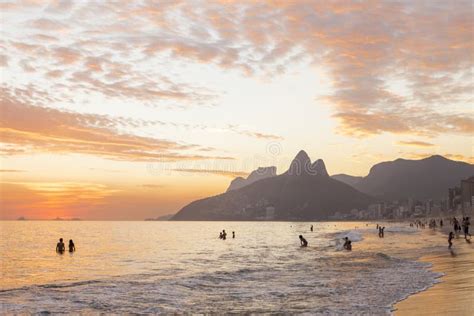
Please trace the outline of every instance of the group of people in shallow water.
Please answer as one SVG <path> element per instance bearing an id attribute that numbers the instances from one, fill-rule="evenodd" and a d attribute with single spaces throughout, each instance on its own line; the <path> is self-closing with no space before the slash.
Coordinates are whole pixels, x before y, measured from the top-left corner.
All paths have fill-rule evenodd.
<path id="1" fill-rule="evenodd" d="M 219 233 L 219 239 L 226 240 L 227 234 L 225 230 L 226 229 L 222 230 L 223 231 Z M 235 231 L 232 231 L 232 238 L 235 238 Z"/>
<path id="2" fill-rule="evenodd" d="M 470 217 L 466 216 L 460 221 L 455 217 L 450 218 L 449 221 L 450 225 L 453 227 L 453 231 L 450 231 L 448 235 L 448 248 L 451 248 L 453 245 L 453 241 L 459 233 L 464 232 L 464 239 L 469 242 L 471 238 L 471 234 L 469 233 L 470 221 Z M 427 226 L 432 229 L 443 228 L 444 224 L 443 219 L 431 219 L 424 222 L 420 220 L 416 220 L 415 222 L 410 223 L 410 227 L 422 228 L 423 229 Z"/>
<path id="3" fill-rule="evenodd" d="M 454 233 L 452 230 L 449 234 L 448 237 L 448 248 L 451 248 L 453 244 L 453 240 L 458 233 L 462 231 L 464 232 L 464 237 L 466 241 L 470 242 L 471 236 L 470 232 L 469 234 L 470 218 L 468 217 L 463 217 L 463 218 L 460 224 L 459 221 L 456 217 L 453 217 L 450 221 L 453 226 Z M 468 238 L 469 235 L 469 240 Z"/>
<path id="4" fill-rule="evenodd" d="M 60 238 L 58 244 L 57 242 L 56 251 L 58 254 L 62 254 L 64 253 L 66 249 L 65 250 L 65 245 L 63 241 L 63 238 Z M 75 245 L 72 239 L 68 241 L 70 242 L 69 243 L 68 248 L 70 253 L 72 253 L 76 251 Z"/>
<path id="5" fill-rule="evenodd" d="M 348 237 L 344 237 L 343 239 L 344 241 L 343 248 L 346 250 L 351 251 L 352 249 L 352 242 Z M 308 245 L 308 241 L 302 236 L 304 235 L 299 235 L 300 245 L 302 247 L 307 247 Z M 313 225 L 310 226 L 310 231 L 313 232 Z"/>

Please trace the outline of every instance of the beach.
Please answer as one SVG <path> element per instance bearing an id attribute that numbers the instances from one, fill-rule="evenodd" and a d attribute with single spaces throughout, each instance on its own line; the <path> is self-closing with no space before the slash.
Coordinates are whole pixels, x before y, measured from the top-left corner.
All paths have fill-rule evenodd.
<path id="1" fill-rule="evenodd" d="M 420 261 L 432 264 L 431 270 L 443 274 L 438 283 L 426 290 L 413 295 L 395 305 L 395 315 L 474 315 L 474 243 L 467 243 L 461 234 L 457 239 L 454 240 L 454 245 L 451 251 L 446 248 L 446 250 L 438 253 L 421 257 Z M 449 230 L 444 229 L 442 233 L 439 233 L 440 237 L 446 241 Z"/>
<path id="2" fill-rule="evenodd" d="M 472 309 L 469 301 L 474 291 L 472 246 L 460 238 L 455 240 L 452 257 L 447 249 L 446 232 L 409 227 L 409 223 L 378 223 L 386 227 L 384 238 L 379 238 L 374 222 L 98 222 L 18 221 L 0 223 L 2 230 L 0 245 L 2 272 L 0 296 L 0 312 L 5 313 L 165 313 L 264 313 L 349 314 L 353 313 L 383 315 L 435 314 L 440 313 L 447 314 L 468 315 Z M 75 239 L 76 253 L 59 255 L 53 251 L 59 237 Z M 353 252 L 344 251 L 342 247 L 344 237 L 349 237 L 353 246 Z M 302 249 L 298 237 L 301 233 L 310 244 Z M 221 240 L 217 237 L 223 228 L 228 232 L 227 240 Z M 232 231 L 236 231 L 236 237 L 231 239 Z M 310 225 L 314 225 L 314 232 L 310 232 Z"/>

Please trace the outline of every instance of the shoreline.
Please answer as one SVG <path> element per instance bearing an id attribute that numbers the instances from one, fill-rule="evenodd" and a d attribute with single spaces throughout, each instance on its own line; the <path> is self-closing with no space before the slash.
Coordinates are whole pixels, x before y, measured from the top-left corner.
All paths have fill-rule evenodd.
<path id="1" fill-rule="evenodd" d="M 472 315 L 474 311 L 474 243 L 465 241 L 463 235 L 459 235 L 459 238 L 456 238 L 452 249 L 450 250 L 446 247 L 446 251 L 422 256 L 418 261 L 431 264 L 431 271 L 442 274 L 433 285 L 410 295 L 392 305 L 392 314 L 397 315 L 435 315 L 439 314 L 462 315 Z M 439 237 L 447 240 L 447 230 L 438 232 Z"/>

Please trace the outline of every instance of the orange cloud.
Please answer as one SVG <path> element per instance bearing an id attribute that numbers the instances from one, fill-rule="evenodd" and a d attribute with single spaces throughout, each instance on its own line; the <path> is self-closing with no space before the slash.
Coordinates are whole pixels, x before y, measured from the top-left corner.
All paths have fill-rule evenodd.
<path id="1" fill-rule="evenodd" d="M 191 144 L 182 144 L 167 140 L 144 137 L 121 133 L 117 129 L 120 124 L 130 122 L 101 115 L 83 114 L 62 111 L 55 109 L 28 105 L 11 96 L 7 90 L 3 90 L 2 99 L 0 105 L 0 134 L 2 142 L 9 148 L 20 148 L 29 153 L 37 152 L 80 153 L 100 156 L 112 159 L 134 161 L 167 161 L 217 159 L 233 159 L 226 156 L 207 156 L 190 153 L 185 154 L 186 151 L 198 150 L 199 146 Z M 3 154 L 14 154 L 18 152 L 6 150 Z"/>
<path id="2" fill-rule="evenodd" d="M 250 173 L 241 171 L 223 170 L 202 169 L 184 168 L 182 169 L 172 169 L 173 171 L 191 173 L 200 173 L 211 174 L 233 178 L 241 176 L 242 177 L 248 176 L 248 174 Z"/>
<path id="3" fill-rule="evenodd" d="M 129 98 L 153 104 L 163 99 L 177 102 L 173 105 L 211 103 L 219 94 L 209 89 L 183 80 L 181 74 L 189 70 L 186 66 L 173 66 L 183 62 L 194 64 L 213 64 L 225 70 L 236 69 L 246 74 L 271 77 L 283 73 L 297 63 L 314 64 L 328 72 L 333 89 L 323 100 L 331 104 L 334 118 L 340 123 L 338 133 L 362 137 L 388 132 L 428 136 L 446 133 L 470 135 L 473 131 L 472 110 L 472 53 L 474 49 L 472 7 L 471 1 L 448 1 L 435 3 L 428 1 L 382 2 L 318 1 L 224 1 L 200 3 L 200 10 L 195 10 L 195 3 L 187 1 L 128 3 L 106 2 L 87 4 L 50 4 L 46 9 L 55 17 L 29 20 L 20 26 L 13 18 L 5 22 L 9 27 L 6 33 L 5 53 L 8 59 L 8 70 L 22 55 L 24 72 L 39 68 L 52 86 L 56 98 L 73 99 L 75 92 L 97 92 L 109 97 Z M 5 6 L 9 11 L 7 18 L 25 12 L 39 10 L 37 5 L 14 4 Z M 34 34 L 29 38 L 17 38 L 16 26 Z M 52 38 L 54 45 L 48 44 L 40 38 Z M 93 18 L 96 23 L 90 24 L 79 22 Z M 52 76 L 52 71 L 62 71 L 63 76 Z M 62 31 L 68 31 L 68 37 L 60 36 Z M 255 134 L 259 139 L 266 136 Z"/>
<path id="4" fill-rule="evenodd" d="M 151 184 L 143 184 L 141 185 L 140 186 L 140 187 L 148 189 L 156 189 L 165 187 L 163 185 Z"/>
<path id="5" fill-rule="evenodd" d="M 411 140 L 409 141 L 398 141 L 397 144 L 399 145 L 406 146 L 423 147 L 431 147 L 435 146 L 434 144 L 426 142 L 420 141 Z"/>
<path id="6" fill-rule="evenodd" d="M 460 154 L 452 154 L 446 153 L 441 155 L 449 159 L 459 161 L 468 162 L 466 163 L 474 164 L 474 157 L 472 156 L 467 156 Z M 401 155 L 408 158 L 415 159 L 421 159 L 429 157 L 438 154 L 436 153 L 416 153 L 412 152 L 410 153 L 402 152 Z"/>

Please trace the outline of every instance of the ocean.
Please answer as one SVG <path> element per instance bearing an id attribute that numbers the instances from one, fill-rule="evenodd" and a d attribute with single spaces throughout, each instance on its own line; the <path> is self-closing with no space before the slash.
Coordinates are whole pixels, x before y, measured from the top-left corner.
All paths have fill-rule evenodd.
<path id="1" fill-rule="evenodd" d="M 336 314 L 358 313 L 367 314 L 390 314 L 395 303 L 438 282 L 440 274 L 430 271 L 430 264 L 416 261 L 421 255 L 447 249 L 435 232 L 411 228 L 406 224 L 386 224 L 385 238 L 378 238 L 375 223 L 349 222 L 155 222 L 47 221 L 2 221 L 0 225 L 0 253 L 1 271 L 0 308 L 3 313 L 246 313 L 291 313 Z M 76 246 L 76 253 L 55 254 L 55 246 L 61 236 L 66 244 L 72 238 Z M 353 252 L 342 250 L 342 239 L 346 235 L 353 241 Z M 308 241 L 310 246 L 301 249 L 298 237 L 301 233 Z M 224 228 L 228 234 L 226 240 L 219 240 L 218 235 Z M 232 239 L 232 231 L 236 232 L 236 238 Z M 314 231 L 310 232 L 310 225 L 314 225 Z"/>

